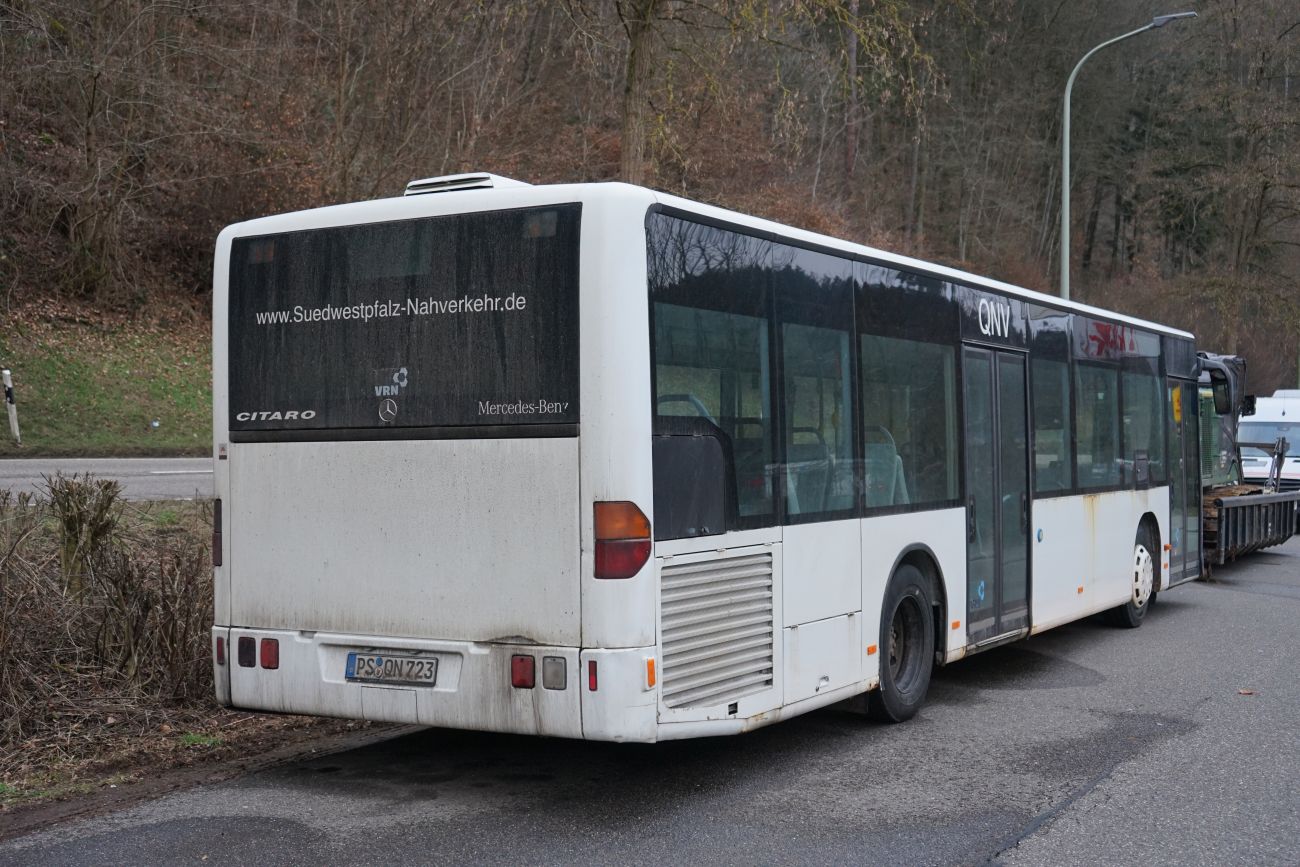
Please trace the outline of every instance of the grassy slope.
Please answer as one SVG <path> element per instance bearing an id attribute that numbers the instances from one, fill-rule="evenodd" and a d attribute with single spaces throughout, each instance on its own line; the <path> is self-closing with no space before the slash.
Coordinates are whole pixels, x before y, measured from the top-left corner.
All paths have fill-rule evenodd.
<path id="1" fill-rule="evenodd" d="M 47 306 L 15 312 L 0 331 L 0 365 L 12 369 L 23 447 L 15 447 L 6 420 L 0 415 L 0 457 L 24 457 L 40 455 L 101 456 L 157 454 L 209 454 L 211 447 L 211 374 L 209 325 L 186 320 L 166 324 L 128 319 L 101 313 Z M 155 418 L 160 422 L 156 430 L 150 424 Z"/>

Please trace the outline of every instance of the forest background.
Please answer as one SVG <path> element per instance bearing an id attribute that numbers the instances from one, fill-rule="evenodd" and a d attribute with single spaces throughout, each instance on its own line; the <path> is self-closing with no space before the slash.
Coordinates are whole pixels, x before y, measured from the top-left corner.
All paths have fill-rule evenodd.
<path id="1" fill-rule="evenodd" d="M 0 4 L 0 315 L 0 364 L 19 368 L 13 357 L 60 338 L 41 324 L 67 319 L 92 329 L 127 373 L 139 373 L 136 353 L 173 372 L 194 365 L 193 382 L 206 382 L 213 242 L 223 225 L 264 214 L 399 194 L 409 179 L 480 169 L 536 183 L 622 179 L 1054 293 L 1058 285 L 1061 96 L 1069 70 L 1088 49 L 1164 13 L 1193 9 L 1200 14 L 1107 48 L 1087 63 L 1074 89 L 1071 246 L 1074 298 L 1193 330 L 1202 348 L 1246 355 L 1255 392 L 1296 385 L 1300 327 L 1300 5 L 1290 0 L 413 0 L 3 0 Z M 97 343 L 83 330 L 72 341 L 87 351 Z M 139 325 L 125 341 L 112 323 Z M 176 412 L 203 416 L 204 400 Z"/>

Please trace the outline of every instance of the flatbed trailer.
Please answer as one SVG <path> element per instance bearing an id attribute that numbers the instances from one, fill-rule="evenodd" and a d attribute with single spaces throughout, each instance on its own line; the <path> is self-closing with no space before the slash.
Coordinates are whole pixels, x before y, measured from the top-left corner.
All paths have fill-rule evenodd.
<path id="1" fill-rule="evenodd" d="M 1230 562 L 1245 554 L 1284 543 L 1300 530 L 1300 491 L 1273 493 L 1264 492 L 1257 486 L 1237 486 L 1246 490 L 1212 490 L 1203 500 L 1203 535 L 1207 569 Z"/>
<path id="2" fill-rule="evenodd" d="M 1300 490 L 1280 491 L 1275 483 L 1263 485 L 1245 482 L 1243 478 L 1239 426 L 1241 417 L 1253 414 L 1255 398 L 1245 394 L 1245 361 L 1239 357 L 1199 353 L 1201 361 L 1199 422 L 1202 460 L 1202 512 L 1203 574 L 1208 575 L 1214 567 L 1223 565 L 1243 555 L 1284 543 L 1300 530 Z M 1265 451 L 1274 447 L 1268 444 L 1248 443 Z M 1276 479 L 1276 473 L 1270 473 L 1270 479 Z M 1285 451 L 1285 442 L 1278 445 Z"/>

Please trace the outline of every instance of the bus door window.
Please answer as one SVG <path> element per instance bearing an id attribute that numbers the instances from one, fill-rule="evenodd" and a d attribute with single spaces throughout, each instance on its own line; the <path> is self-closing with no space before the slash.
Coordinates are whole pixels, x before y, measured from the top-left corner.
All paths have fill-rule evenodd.
<path id="1" fill-rule="evenodd" d="M 968 630 L 973 634 L 988 635 L 996 633 L 997 602 L 997 482 L 995 454 L 995 403 L 992 374 L 992 355 L 986 350 L 968 349 L 965 365 L 965 418 L 967 461 L 967 530 Z"/>

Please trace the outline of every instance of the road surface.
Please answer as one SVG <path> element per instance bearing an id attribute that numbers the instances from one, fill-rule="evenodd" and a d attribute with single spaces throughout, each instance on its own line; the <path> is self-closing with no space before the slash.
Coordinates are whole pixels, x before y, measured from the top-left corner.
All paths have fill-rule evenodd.
<path id="1" fill-rule="evenodd" d="M 213 497 L 212 458 L 142 458 L 134 459 L 0 459 L 0 489 L 7 488 L 16 491 L 43 490 L 43 476 L 53 476 L 57 471 L 69 476 L 75 473 L 90 473 L 96 476 L 117 479 L 123 484 L 124 498 L 132 500 L 169 500 L 207 498 Z"/>
<path id="2" fill-rule="evenodd" d="M 1090 619 L 953 665 L 938 673 L 928 703 L 914 721 L 894 727 L 874 724 L 832 708 L 736 738 L 621 746 L 426 729 L 349 752 L 302 761 L 169 796 L 103 817 L 72 822 L 0 844 L 0 863 L 34 865 L 131 863 L 206 864 L 693 864 L 1295 864 L 1300 840 L 1300 539 L 1221 570 L 1216 578 L 1163 593 L 1140 630 L 1118 630 Z"/>

